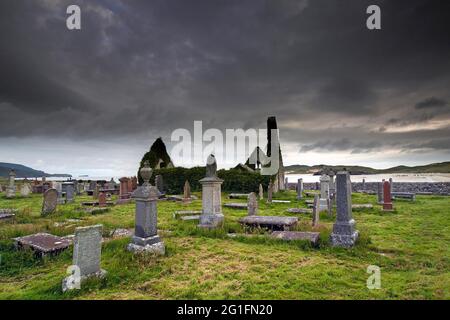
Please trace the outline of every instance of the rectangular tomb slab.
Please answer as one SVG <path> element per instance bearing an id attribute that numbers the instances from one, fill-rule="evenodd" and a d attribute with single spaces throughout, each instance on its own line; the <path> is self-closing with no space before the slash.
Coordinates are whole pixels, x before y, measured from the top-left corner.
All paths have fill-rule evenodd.
<path id="1" fill-rule="evenodd" d="M 14 238 L 16 245 L 17 249 L 27 248 L 31 248 L 39 256 L 51 255 L 58 254 L 62 251 L 68 248 L 70 244 L 69 240 L 65 238 L 56 236 L 46 233 L 39 233 L 35 234 L 22 237 Z"/>
<path id="2" fill-rule="evenodd" d="M 312 209 L 306 208 L 288 208 L 286 211 L 290 213 L 302 213 L 307 214 L 312 213 Z"/>
<path id="3" fill-rule="evenodd" d="M 288 231 L 297 225 L 298 219 L 297 217 L 270 216 L 247 216 L 239 220 L 240 223 L 249 227 L 257 227 L 266 228 L 272 230 L 284 231 Z"/>
<path id="4" fill-rule="evenodd" d="M 229 199 L 246 199 L 248 198 L 248 194 L 236 193 L 232 193 L 230 194 L 229 195 Z"/>
<path id="5" fill-rule="evenodd" d="M 246 210 L 248 207 L 249 206 L 245 203 L 228 203 L 224 204 L 224 208 L 225 207 L 236 209 L 242 209 Z"/>
<path id="6" fill-rule="evenodd" d="M 288 200 L 272 200 L 272 203 L 289 203 L 292 201 Z"/>
<path id="7" fill-rule="evenodd" d="M 186 210 L 182 211 L 175 211 L 173 214 L 173 218 L 178 219 L 184 216 L 200 215 L 202 212 L 203 211 Z"/>
<path id="8" fill-rule="evenodd" d="M 184 216 L 181 216 L 180 219 L 184 221 L 200 220 L 198 219 L 200 219 L 200 215 L 188 215 Z"/>
<path id="9" fill-rule="evenodd" d="M 317 245 L 319 240 L 320 233 L 318 232 L 307 232 L 285 231 L 274 231 L 271 235 L 272 239 L 273 238 L 289 241 L 296 240 L 309 240 L 313 245 Z"/>

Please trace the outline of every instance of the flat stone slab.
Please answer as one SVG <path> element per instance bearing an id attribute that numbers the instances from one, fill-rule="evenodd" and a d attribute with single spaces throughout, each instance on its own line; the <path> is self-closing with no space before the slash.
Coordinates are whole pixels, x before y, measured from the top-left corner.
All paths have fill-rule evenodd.
<path id="1" fill-rule="evenodd" d="M 165 197 L 167 198 L 166 199 L 170 201 L 180 201 L 180 202 L 184 201 L 188 201 L 197 200 L 198 198 L 192 194 L 190 198 L 185 198 L 181 195 L 169 195 Z"/>
<path id="2" fill-rule="evenodd" d="M 184 221 L 189 221 L 198 220 L 200 219 L 200 215 L 188 215 L 184 216 L 181 216 L 180 219 Z"/>
<path id="3" fill-rule="evenodd" d="M 30 248 L 37 253 L 37 255 L 41 256 L 58 254 L 69 247 L 70 243 L 68 239 L 61 237 L 56 236 L 46 233 L 38 233 L 22 237 L 14 238 L 16 245 L 17 249 Z"/>
<path id="4" fill-rule="evenodd" d="M 115 239 L 120 238 L 129 237 L 133 235 L 134 233 L 135 232 L 131 229 L 119 228 L 114 230 L 110 233 L 110 236 Z"/>
<path id="5" fill-rule="evenodd" d="M 90 208 L 87 208 L 83 210 L 85 212 L 93 215 L 98 214 L 104 213 L 110 211 L 110 209 L 106 207 L 94 207 Z"/>
<path id="6" fill-rule="evenodd" d="M 245 209 L 245 211 L 248 207 L 249 206 L 245 203 L 226 203 L 222 206 L 235 209 Z"/>
<path id="7" fill-rule="evenodd" d="M 247 216 L 239 220 L 240 223 L 249 227 L 255 227 L 266 228 L 272 230 L 276 230 L 287 231 L 296 226 L 298 221 L 297 217 L 270 216 L 269 216 Z"/>
<path id="8" fill-rule="evenodd" d="M 393 199 L 397 199 L 401 198 L 404 199 L 409 199 L 414 201 L 416 197 L 416 195 L 415 193 L 403 192 L 392 192 L 391 194 Z"/>
<path id="9" fill-rule="evenodd" d="M 373 207 L 373 205 L 371 204 L 352 204 L 352 209 L 372 209 Z"/>
<path id="10" fill-rule="evenodd" d="M 246 199 L 248 198 L 248 194 L 236 193 L 232 193 L 230 194 L 229 195 L 229 199 Z"/>
<path id="11" fill-rule="evenodd" d="M 312 213 L 312 209 L 304 208 L 288 208 L 286 211 L 290 213 L 298 213 L 307 214 Z"/>
<path id="12" fill-rule="evenodd" d="M 318 232 L 308 232 L 286 231 L 274 231 L 271 235 L 272 238 L 279 239 L 287 241 L 298 240 L 309 240 L 313 245 L 317 245 L 319 240 L 320 233 Z"/>
<path id="13" fill-rule="evenodd" d="M 0 209 L 0 221 L 3 220 L 8 220 L 13 219 L 18 211 L 17 209 Z"/>
<path id="14" fill-rule="evenodd" d="M 97 201 L 90 201 L 88 202 L 82 202 L 81 205 L 86 206 L 99 206 L 99 202 Z M 113 206 L 114 204 L 115 203 L 111 201 L 107 201 L 106 204 L 108 206 Z"/>
<path id="15" fill-rule="evenodd" d="M 181 216 L 186 216 L 199 215 L 203 212 L 202 211 L 186 210 L 182 211 L 175 211 L 173 214 L 173 218 L 177 219 L 183 217 Z"/>
<path id="16" fill-rule="evenodd" d="M 289 200 L 272 200 L 272 203 L 291 203 L 291 201 Z"/>

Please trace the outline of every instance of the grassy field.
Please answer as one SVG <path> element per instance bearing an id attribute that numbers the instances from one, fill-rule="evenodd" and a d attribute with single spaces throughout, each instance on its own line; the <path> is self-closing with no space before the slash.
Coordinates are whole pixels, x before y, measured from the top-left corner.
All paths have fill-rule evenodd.
<path id="1" fill-rule="evenodd" d="M 223 229 L 212 231 L 197 231 L 195 222 L 185 222 L 173 219 L 172 215 L 175 210 L 200 210 L 201 200 L 188 204 L 163 201 L 158 203 L 158 228 L 166 246 L 166 255 L 161 257 L 134 255 L 125 250 L 129 238 L 115 239 L 109 238 L 110 232 L 117 228 L 134 228 L 134 204 L 113 207 L 109 212 L 93 215 L 81 211 L 80 202 L 90 199 L 85 196 L 77 198 L 76 203 L 59 206 L 56 214 L 41 218 L 42 195 L 33 195 L 29 198 L 6 199 L 3 192 L 0 196 L 0 208 L 20 209 L 14 222 L 0 222 L 0 299 L 450 299 L 450 197 L 418 196 L 416 202 L 396 201 L 394 212 L 384 213 L 376 203 L 375 196 L 353 194 L 353 203 L 373 203 L 374 209 L 354 210 L 354 217 L 361 235 L 356 247 L 350 250 L 329 247 L 328 240 L 333 220 L 322 213 L 320 227 L 321 239 L 319 248 L 313 248 L 306 242 L 287 243 L 270 239 L 263 233 L 250 237 L 240 236 L 244 232 L 237 221 L 247 211 L 224 208 L 225 224 Z M 109 272 L 105 280 L 90 280 L 78 290 L 62 294 L 61 283 L 72 260 L 72 248 L 55 257 L 37 259 L 29 251 L 15 251 L 11 238 L 38 232 L 47 232 L 58 235 L 72 234 L 77 226 L 103 224 L 105 241 L 102 248 L 102 268 Z M 306 207 L 305 201 L 295 201 L 295 192 L 278 193 L 275 198 L 293 200 L 290 204 L 267 204 L 260 200 L 260 215 L 299 216 L 298 230 L 311 230 L 311 216 L 306 214 L 287 214 L 286 207 Z M 369 274 L 365 272 L 370 264 L 381 267 L 381 290 L 370 290 L 365 286 Z M 224 195 L 223 202 L 237 202 L 227 199 Z M 234 238 L 227 233 L 238 233 Z"/>

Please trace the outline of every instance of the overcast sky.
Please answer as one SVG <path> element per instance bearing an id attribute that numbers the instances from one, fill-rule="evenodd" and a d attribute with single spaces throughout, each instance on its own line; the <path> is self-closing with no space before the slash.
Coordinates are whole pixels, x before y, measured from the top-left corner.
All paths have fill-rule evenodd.
<path id="1" fill-rule="evenodd" d="M 193 120 L 203 120 L 203 128 L 264 128 L 268 116 L 277 116 L 285 164 L 355 164 L 383 168 L 400 164 L 413 165 L 450 160 L 450 1 L 278 0 L 135 0 L 68 1 L 58 0 L 1 0 L 0 8 L 0 162 L 15 162 L 48 172 L 113 176 L 134 174 L 140 159 L 155 139 L 161 136 L 171 150 L 170 134 L 177 128 L 193 129 Z M 382 30 L 371 31 L 366 28 L 366 9 L 371 3 L 381 6 Z M 70 3 L 81 6 L 81 31 L 69 31 L 66 27 L 66 8 Z"/>

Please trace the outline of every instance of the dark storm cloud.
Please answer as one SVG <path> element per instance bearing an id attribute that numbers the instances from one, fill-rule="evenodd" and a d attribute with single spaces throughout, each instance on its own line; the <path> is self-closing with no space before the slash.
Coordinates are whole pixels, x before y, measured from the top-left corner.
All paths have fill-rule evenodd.
<path id="1" fill-rule="evenodd" d="M 317 150 L 349 150 L 355 153 L 396 145 L 385 138 L 390 137 L 389 128 L 410 124 L 422 124 L 435 119 L 450 120 L 448 109 L 450 78 L 450 43 L 448 39 L 450 5 L 449 1 L 376 1 L 382 10 L 382 31 L 367 31 L 365 10 L 373 1 L 352 0 L 345 3 L 335 0 L 183 0 L 43 1 L 4 0 L 0 2 L 0 38 L 2 42 L 0 53 L 0 111 L 2 115 L 0 133 L 1 137 L 59 136 L 76 140 L 90 138 L 105 140 L 117 136 L 133 138 L 142 135 L 169 136 L 172 130 L 180 127 L 191 128 L 193 120 L 204 120 L 204 128 L 264 127 L 266 116 L 276 115 L 287 142 L 300 144 L 301 152 Z M 68 4 L 79 4 L 82 10 L 82 31 L 68 31 L 65 26 L 65 10 Z M 426 145 L 439 149 L 440 144 L 428 143 L 439 136 L 432 137 L 420 130 L 416 134 L 401 138 L 402 147 Z M 326 129 L 338 121 L 344 123 L 350 128 L 339 132 Z M 290 121 L 299 121 L 298 128 L 283 126 Z"/>

